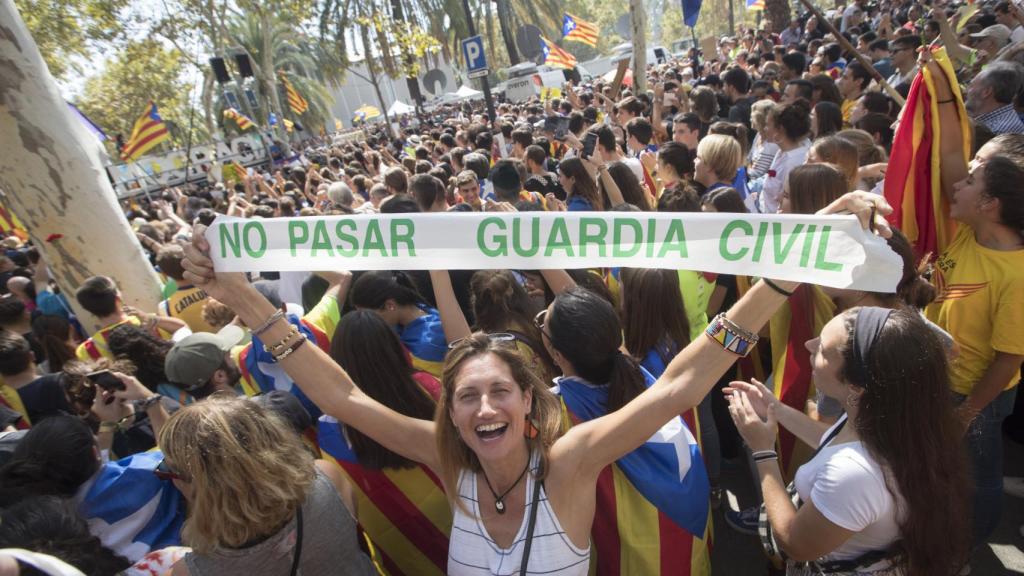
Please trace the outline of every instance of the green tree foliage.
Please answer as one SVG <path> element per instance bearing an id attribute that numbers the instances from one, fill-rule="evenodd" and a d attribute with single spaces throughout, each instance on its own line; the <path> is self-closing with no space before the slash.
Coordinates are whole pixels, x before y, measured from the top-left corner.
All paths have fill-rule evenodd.
<path id="1" fill-rule="evenodd" d="M 124 29 L 123 11 L 129 5 L 131 0 L 15 0 L 15 4 L 27 26 L 53 76 L 60 79 L 65 77 L 75 66 L 72 59 L 85 57 L 89 54 L 90 44 L 96 42 L 108 42 L 120 36 Z"/>
<path id="2" fill-rule="evenodd" d="M 143 113 L 150 101 L 156 102 L 161 116 L 168 124 L 174 146 L 185 146 L 189 122 L 188 96 L 192 86 L 182 79 L 183 65 L 182 55 L 176 49 L 169 49 L 153 38 L 129 42 L 109 60 L 103 70 L 86 81 L 83 92 L 76 105 L 112 137 L 119 133 L 127 139 L 137 118 Z M 193 118 L 193 142 L 203 142 L 207 136 L 199 118 Z"/>

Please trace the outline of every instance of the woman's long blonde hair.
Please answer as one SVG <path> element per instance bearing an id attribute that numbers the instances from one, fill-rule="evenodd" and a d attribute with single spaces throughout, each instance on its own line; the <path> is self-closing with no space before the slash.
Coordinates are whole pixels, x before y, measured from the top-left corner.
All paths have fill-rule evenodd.
<path id="1" fill-rule="evenodd" d="M 528 444 L 530 451 L 539 450 L 541 459 L 538 479 L 542 479 L 547 472 L 548 451 L 562 432 L 562 418 L 560 401 L 550 390 L 548 385 L 538 378 L 514 347 L 490 340 L 485 333 L 476 333 L 463 341 L 448 353 L 442 377 L 442 393 L 435 416 L 437 446 L 440 462 L 442 479 L 450 502 L 464 510 L 464 506 L 458 496 L 458 478 L 462 470 L 468 469 L 478 473 L 482 468 L 475 454 L 462 440 L 449 414 L 456 382 L 463 366 L 468 360 L 486 354 L 493 354 L 508 366 L 512 376 L 522 392 L 532 390 L 532 405 L 529 417 L 538 430 L 537 437 L 524 439 Z"/>
<path id="2" fill-rule="evenodd" d="M 315 477 L 313 458 L 289 426 L 254 402 L 234 396 L 215 395 L 209 398 L 182 408 L 169 418 L 159 435 L 159 446 L 172 470 L 190 480 L 193 493 L 189 505 L 189 513 L 182 530 L 182 540 L 201 554 L 217 548 L 242 548 L 247 543 L 272 535 L 291 519 L 304 501 Z"/>

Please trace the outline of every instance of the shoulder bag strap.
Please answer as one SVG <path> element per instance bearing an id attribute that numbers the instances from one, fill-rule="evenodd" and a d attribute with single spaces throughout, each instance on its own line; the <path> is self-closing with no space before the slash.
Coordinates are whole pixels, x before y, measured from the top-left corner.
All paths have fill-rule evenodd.
<path id="1" fill-rule="evenodd" d="M 537 510 L 540 504 L 539 494 L 543 482 L 539 480 L 535 481 L 527 533 L 522 557 L 521 567 L 519 572 L 520 576 L 525 576 L 527 573 L 527 568 L 535 526 L 537 514 Z"/>
<path id="2" fill-rule="evenodd" d="M 297 529 L 297 533 L 292 565 L 290 573 L 291 576 L 297 576 L 298 572 L 302 549 L 303 533 L 303 522 L 302 509 L 300 505 L 297 511 L 296 515 Z"/>

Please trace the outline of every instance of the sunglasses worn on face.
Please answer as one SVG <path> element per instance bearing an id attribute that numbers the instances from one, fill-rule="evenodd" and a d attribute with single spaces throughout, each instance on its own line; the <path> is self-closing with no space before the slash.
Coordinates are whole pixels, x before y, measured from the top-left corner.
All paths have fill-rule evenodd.
<path id="1" fill-rule="evenodd" d="M 169 481 L 170 480 L 178 480 L 188 482 L 189 479 L 172 471 L 165 459 L 162 459 L 153 471 L 154 475 L 161 480 Z"/>

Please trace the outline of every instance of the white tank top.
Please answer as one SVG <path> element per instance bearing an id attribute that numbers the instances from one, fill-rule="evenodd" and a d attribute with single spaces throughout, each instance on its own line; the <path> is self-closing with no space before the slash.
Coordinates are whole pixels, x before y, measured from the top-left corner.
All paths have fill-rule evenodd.
<path id="1" fill-rule="evenodd" d="M 469 511 L 469 515 L 455 506 L 449 551 L 447 573 L 451 576 L 517 576 L 520 570 L 531 508 L 535 474 L 538 470 L 539 454 L 531 455 L 531 473 L 526 475 L 526 492 L 528 500 L 521 525 L 512 545 L 506 549 L 500 548 L 488 534 L 480 519 L 477 490 L 477 473 L 463 469 L 458 481 L 458 492 L 461 502 Z M 539 505 L 526 574 L 553 576 L 585 576 L 589 570 L 590 548 L 582 549 L 574 546 L 554 515 L 542 485 L 539 494 Z"/>

